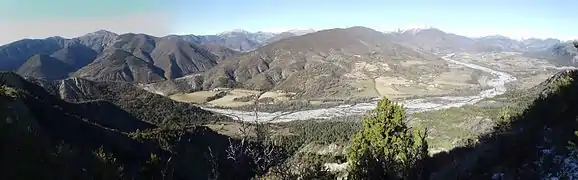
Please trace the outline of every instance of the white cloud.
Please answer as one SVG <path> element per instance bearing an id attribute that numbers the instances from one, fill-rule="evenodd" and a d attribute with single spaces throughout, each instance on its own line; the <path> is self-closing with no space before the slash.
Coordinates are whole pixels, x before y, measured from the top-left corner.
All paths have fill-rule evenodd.
<path id="1" fill-rule="evenodd" d="M 117 17 L 112 16 L 108 17 L 78 18 L 73 17 L 69 18 L 47 19 L 36 19 L 31 21 L 9 22 L 0 22 L 0 44 L 4 44 L 24 38 L 44 38 L 54 36 L 61 36 L 66 38 L 77 37 L 100 29 L 104 29 L 118 33 L 125 33 L 129 32 L 150 34 L 157 36 L 163 36 L 169 34 L 172 26 L 169 16 L 165 14 L 133 14 L 133 15 Z"/>

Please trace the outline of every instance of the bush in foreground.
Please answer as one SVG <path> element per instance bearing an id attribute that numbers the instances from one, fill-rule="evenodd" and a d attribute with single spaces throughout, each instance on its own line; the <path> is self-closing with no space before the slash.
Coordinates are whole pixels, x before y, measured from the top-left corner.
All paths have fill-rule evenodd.
<path id="1" fill-rule="evenodd" d="M 378 103 L 375 112 L 364 118 L 362 129 L 353 136 L 353 143 L 348 152 L 349 170 L 349 179 L 419 179 L 426 177 L 424 160 L 428 157 L 428 146 L 426 140 L 426 134 L 424 130 L 412 130 L 404 124 L 405 112 L 404 108 L 385 98 Z"/>

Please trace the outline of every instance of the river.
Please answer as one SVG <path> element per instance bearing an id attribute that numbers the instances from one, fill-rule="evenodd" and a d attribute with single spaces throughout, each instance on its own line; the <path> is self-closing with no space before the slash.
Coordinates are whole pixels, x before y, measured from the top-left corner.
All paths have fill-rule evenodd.
<path id="1" fill-rule="evenodd" d="M 451 59 L 454 53 L 441 57 L 448 62 L 483 71 L 491 74 L 495 77 L 489 80 L 488 85 L 493 88 L 482 91 L 478 94 L 473 96 L 450 96 L 432 97 L 406 100 L 398 102 L 406 108 L 408 113 L 412 113 L 421 112 L 444 109 L 455 107 L 459 107 L 470 104 L 475 104 L 483 99 L 492 97 L 503 94 L 507 91 L 505 84 L 516 80 L 516 78 L 508 73 L 502 72 L 478 65 L 462 62 Z M 364 103 L 360 103 L 348 105 L 340 105 L 335 107 L 289 112 L 258 112 L 258 120 L 261 122 L 283 122 L 299 120 L 320 119 L 329 119 L 337 117 L 356 115 L 361 115 L 365 113 L 369 110 L 375 109 L 378 99 L 373 100 L 375 101 Z M 245 111 L 202 107 L 204 109 L 225 115 L 237 120 L 255 122 L 255 112 Z"/>

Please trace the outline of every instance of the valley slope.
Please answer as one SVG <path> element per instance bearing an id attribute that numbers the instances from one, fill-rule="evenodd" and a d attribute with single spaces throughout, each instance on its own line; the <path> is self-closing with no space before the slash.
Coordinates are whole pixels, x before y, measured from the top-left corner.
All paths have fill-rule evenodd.
<path id="1" fill-rule="evenodd" d="M 283 39 L 250 52 L 246 52 L 220 61 L 218 65 L 205 72 L 187 76 L 168 81 L 146 85 L 145 88 L 160 94 L 171 95 L 175 99 L 187 102 L 204 103 L 206 99 L 222 92 L 230 96 L 228 101 L 217 101 L 209 104 L 216 106 L 239 107 L 249 104 L 255 99 L 260 99 L 266 102 L 279 103 L 300 103 L 304 101 L 317 101 L 357 99 L 369 99 L 382 96 L 393 98 L 405 98 L 416 96 L 445 95 L 459 93 L 467 94 L 482 88 L 477 78 L 491 75 L 484 72 L 447 63 L 435 54 L 412 49 L 395 42 L 392 38 L 380 32 L 364 27 L 352 27 L 343 29 L 331 29 Z M 246 99 L 239 103 L 231 101 L 236 99 Z M 180 94 L 200 91 L 204 93 Z"/>

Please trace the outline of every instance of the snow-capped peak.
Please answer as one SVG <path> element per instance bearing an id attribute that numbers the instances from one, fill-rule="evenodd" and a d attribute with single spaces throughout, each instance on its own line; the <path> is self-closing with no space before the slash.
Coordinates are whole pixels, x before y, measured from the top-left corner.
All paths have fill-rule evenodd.
<path id="1" fill-rule="evenodd" d="M 100 29 L 96 31 L 91 33 L 86 34 L 86 36 L 90 36 L 103 35 L 116 35 L 116 34 L 110 31 L 104 29 Z"/>
<path id="2" fill-rule="evenodd" d="M 438 30 L 435 28 L 431 27 L 427 27 L 425 28 L 412 28 L 404 30 L 401 30 L 401 33 L 404 34 L 410 34 L 415 35 L 423 31 L 430 30 Z"/>
<path id="3" fill-rule="evenodd" d="M 234 29 L 232 30 L 223 32 L 218 35 L 224 35 L 234 33 L 247 33 L 247 31 L 243 29 Z"/>
<path id="4" fill-rule="evenodd" d="M 288 31 L 287 32 L 300 36 L 301 35 L 309 34 L 310 33 L 317 32 L 313 29 L 293 29 Z"/>

